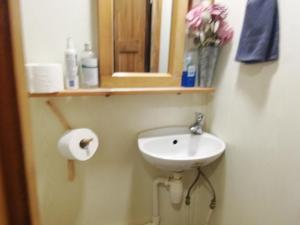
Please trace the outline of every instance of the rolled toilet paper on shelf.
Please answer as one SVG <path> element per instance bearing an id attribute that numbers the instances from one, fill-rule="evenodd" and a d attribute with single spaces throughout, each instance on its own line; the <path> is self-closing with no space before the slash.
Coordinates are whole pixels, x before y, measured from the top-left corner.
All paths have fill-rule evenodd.
<path id="1" fill-rule="evenodd" d="M 70 130 L 63 134 L 63 135 L 58 142 L 58 147 L 59 151 L 62 155 L 64 157 L 67 159 L 72 160 L 85 161 L 91 158 L 95 154 L 97 150 L 99 145 L 99 141 L 97 135 L 91 130 L 86 128 L 82 128 L 80 129 L 74 129 Z"/>
<path id="2" fill-rule="evenodd" d="M 28 90 L 31 93 L 53 93 L 58 92 L 64 90 L 64 81 L 62 65 L 61 64 L 49 63 L 30 63 L 25 65 Z"/>

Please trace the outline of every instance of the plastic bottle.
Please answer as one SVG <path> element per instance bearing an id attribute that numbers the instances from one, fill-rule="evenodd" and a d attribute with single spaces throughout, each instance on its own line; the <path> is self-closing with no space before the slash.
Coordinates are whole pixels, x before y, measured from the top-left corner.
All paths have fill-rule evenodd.
<path id="1" fill-rule="evenodd" d="M 187 53 L 185 58 L 184 61 L 184 66 L 182 74 L 182 81 L 181 85 L 184 87 L 194 87 L 195 85 L 196 76 L 197 72 L 197 68 L 196 65 L 193 64 L 192 54 L 191 53 Z"/>
<path id="2" fill-rule="evenodd" d="M 92 51 L 90 44 L 86 43 L 84 46 L 84 51 L 82 52 L 81 59 L 81 83 L 84 88 L 95 88 L 99 86 L 98 75 L 98 60 L 95 55 Z"/>
<path id="3" fill-rule="evenodd" d="M 81 54 L 81 58 L 83 59 L 84 58 L 91 58 L 95 57 L 95 55 L 92 50 L 91 45 L 89 43 L 85 43 L 84 45 L 84 49 Z"/>
<path id="4" fill-rule="evenodd" d="M 78 69 L 77 52 L 74 47 L 74 44 L 72 38 L 69 37 L 67 40 L 67 47 L 65 51 L 65 70 L 66 74 L 65 75 L 66 85 L 66 89 L 78 89 L 79 87 Z"/>

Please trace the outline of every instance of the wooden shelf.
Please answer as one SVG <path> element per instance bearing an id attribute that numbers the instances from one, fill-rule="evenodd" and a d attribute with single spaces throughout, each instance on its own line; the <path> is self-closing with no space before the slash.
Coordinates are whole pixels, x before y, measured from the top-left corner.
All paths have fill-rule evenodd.
<path id="1" fill-rule="evenodd" d="M 200 93 L 211 93 L 215 91 L 215 89 L 213 88 L 205 88 L 195 87 L 191 88 L 177 87 L 154 87 L 152 88 L 105 88 L 85 89 L 69 90 L 65 90 L 61 92 L 53 93 L 41 93 L 29 94 L 29 97 L 57 97 L 80 96 L 108 96 L 106 97 L 113 95 L 131 95 L 154 94 L 176 94 L 181 95 L 179 94 Z"/>

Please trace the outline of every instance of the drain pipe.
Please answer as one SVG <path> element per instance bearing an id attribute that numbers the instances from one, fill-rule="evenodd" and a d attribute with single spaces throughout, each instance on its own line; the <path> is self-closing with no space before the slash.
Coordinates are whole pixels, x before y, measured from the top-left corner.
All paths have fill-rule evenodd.
<path id="1" fill-rule="evenodd" d="M 182 174 L 180 173 L 174 173 L 172 177 L 166 178 L 156 178 L 153 182 L 153 209 L 152 222 L 145 224 L 148 225 L 158 225 L 160 224 L 159 205 L 159 186 L 162 185 L 166 186 L 168 190 L 170 195 L 170 199 L 172 204 L 179 204 L 182 200 L 183 191 Z"/>
<path id="2" fill-rule="evenodd" d="M 200 168 L 198 168 L 198 170 L 203 178 L 206 182 L 208 185 L 210 189 L 212 194 L 212 198 L 209 206 L 209 210 L 206 220 L 206 224 L 204 225 L 209 225 L 211 218 L 213 212 L 216 207 L 216 195 L 215 190 L 212 184 L 208 178 L 205 173 L 204 174 Z"/>
<path id="3" fill-rule="evenodd" d="M 209 208 L 209 210 L 208 214 L 206 218 L 206 221 L 205 225 L 209 225 L 210 223 L 212 214 L 214 210 L 213 208 Z"/>
<path id="4" fill-rule="evenodd" d="M 169 187 L 169 179 L 167 178 L 158 178 L 154 180 L 153 185 L 153 207 L 152 224 L 155 225 L 159 225 L 160 221 L 159 208 L 159 185 L 163 185 L 167 187 Z"/>

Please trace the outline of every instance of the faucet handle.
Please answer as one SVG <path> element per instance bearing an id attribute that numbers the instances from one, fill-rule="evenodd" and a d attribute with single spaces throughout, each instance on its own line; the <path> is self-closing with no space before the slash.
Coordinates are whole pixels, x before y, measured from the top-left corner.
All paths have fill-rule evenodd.
<path id="1" fill-rule="evenodd" d="M 196 112 L 195 114 L 196 118 L 196 121 L 202 123 L 203 124 L 205 119 L 205 115 L 204 114 L 200 112 Z"/>

